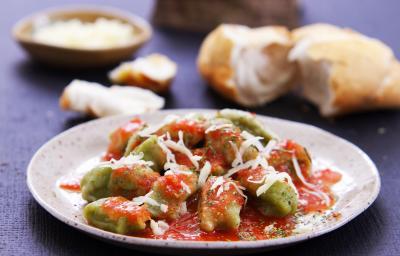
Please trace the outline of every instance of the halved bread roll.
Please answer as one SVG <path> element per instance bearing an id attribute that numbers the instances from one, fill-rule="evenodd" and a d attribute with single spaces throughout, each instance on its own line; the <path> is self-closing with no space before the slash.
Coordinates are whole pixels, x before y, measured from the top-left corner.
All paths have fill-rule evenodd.
<path id="1" fill-rule="evenodd" d="M 400 108 L 400 65 L 390 48 L 380 41 L 363 35 L 354 31 L 325 24 L 316 24 L 295 29 L 291 34 L 295 44 L 289 55 L 290 60 L 297 63 L 299 68 L 304 97 L 318 106 L 323 116 L 332 116 L 359 111 L 382 108 Z"/>
<path id="2" fill-rule="evenodd" d="M 177 72 L 177 65 L 171 60 L 168 57 L 161 54 L 152 54 L 148 56 L 138 58 L 130 62 L 124 62 L 109 73 L 109 77 L 112 82 L 116 84 L 122 84 L 138 86 L 160 93 L 166 92 L 169 88 Z"/>
<path id="3" fill-rule="evenodd" d="M 290 90 L 295 71 L 295 65 L 291 64 L 287 59 L 288 53 L 292 46 L 289 32 L 285 27 L 271 26 L 252 29 L 248 27 L 239 25 L 231 25 L 223 24 L 210 33 L 203 42 L 197 60 L 198 67 L 201 74 L 218 93 L 244 106 L 258 106 L 275 99 Z"/>
<path id="4" fill-rule="evenodd" d="M 79 80 L 73 80 L 64 90 L 59 101 L 60 107 L 65 110 L 70 110 L 97 117 L 101 117 L 120 114 L 139 114 L 147 112 L 151 112 L 159 109 L 164 106 L 164 99 L 161 97 L 148 90 L 134 87 L 115 86 L 115 85 L 108 88 L 97 83 L 90 82 Z"/>

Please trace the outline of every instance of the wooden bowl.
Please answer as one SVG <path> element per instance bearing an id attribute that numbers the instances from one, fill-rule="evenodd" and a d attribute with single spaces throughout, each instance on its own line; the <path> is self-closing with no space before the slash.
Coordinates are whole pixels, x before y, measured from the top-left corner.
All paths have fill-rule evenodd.
<path id="1" fill-rule="evenodd" d="M 152 32 L 151 26 L 143 19 L 135 15 L 110 7 L 86 6 L 73 6 L 47 10 L 32 15 L 19 21 L 13 28 L 13 36 L 18 43 L 36 60 L 54 66 L 73 68 L 92 68 L 115 64 L 131 57 L 131 55 L 150 39 Z M 52 45 L 36 41 L 32 38 L 33 26 L 35 19 L 45 16 L 51 21 L 61 20 L 78 19 L 84 22 L 93 22 L 98 18 L 116 19 L 132 26 L 136 32 L 135 40 L 124 46 L 120 46 L 109 48 L 96 49 L 72 48 Z"/>

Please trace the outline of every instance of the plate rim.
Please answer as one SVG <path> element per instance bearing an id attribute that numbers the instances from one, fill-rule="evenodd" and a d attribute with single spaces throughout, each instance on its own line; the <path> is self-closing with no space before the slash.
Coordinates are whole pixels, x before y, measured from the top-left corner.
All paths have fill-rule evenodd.
<path id="1" fill-rule="evenodd" d="M 361 206 L 356 208 L 348 217 L 328 225 L 324 228 L 309 233 L 297 234 L 282 238 L 252 241 L 195 241 L 173 240 L 165 240 L 122 235 L 117 234 L 99 229 L 72 219 L 65 216 L 50 205 L 37 192 L 31 178 L 32 173 L 32 169 L 40 153 L 49 145 L 53 142 L 74 132 L 89 124 L 101 123 L 108 120 L 126 118 L 134 116 L 147 116 L 155 114 L 160 114 L 164 115 L 171 114 L 181 114 L 191 112 L 213 113 L 219 109 L 197 108 L 185 108 L 183 109 L 166 109 L 150 113 L 138 114 L 125 114 L 106 117 L 92 120 L 79 124 L 64 131 L 58 134 L 47 141 L 34 153 L 27 167 L 27 176 L 26 180 L 28 188 L 34 199 L 49 213 L 55 218 L 72 227 L 80 231 L 95 237 L 126 245 L 144 245 L 144 247 L 178 249 L 215 249 L 219 250 L 240 249 L 254 249 L 269 248 L 287 245 L 311 239 L 326 234 L 343 226 L 368 209 L 375 201 L 380 193 L 381 185 L 381 180 L 378 169 L 373 161 L 366 153 L 353 143 L 330 132 L 313 125 L 264 115 L 257 114 L 256 116 L 281 122 L 286 122 L 294 124 L 299 124 L 326 134 L 332 136 L 353 149 L 363 158 L 370 167 L 375 179 L 375 185 L 370 197 Z"/>

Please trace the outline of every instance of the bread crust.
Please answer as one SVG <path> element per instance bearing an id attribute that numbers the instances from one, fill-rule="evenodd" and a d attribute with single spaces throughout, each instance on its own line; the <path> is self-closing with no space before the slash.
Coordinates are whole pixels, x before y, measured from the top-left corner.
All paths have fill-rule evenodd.
<path id="1" fill-rule="evenodd" d="M 292 74 L 294 70 L 293 64 L 287 62 L 287 55 L 291 47 L 290 33 L 285 27 L 277 26 L 262 27 L 251 30 L 244 26 L 223 24 L 210 33 L 203 42 L 200 49 L 197 62 L 199 72 L 212 88 L 224 97 L 237 103 L 244 106 L 249 107 L 261 105 L 280 96 L 288 91 L 293 83 Z M 261 54 L 272 63 L 269 68 L 273 70 L 279 69 L 287 69 L 290 74 L 288 79 L 282 83 L 272 92 L 270 98 L 259 100 L 255 99 L 254 101 L 243 99 L 243 91 L 238 90 L 238 85 L 234 78 L 237 71 L 231 62 L 234 49 L 238 43 L 231 37 L 227 36 L 227 30 L 233 33 L 237 30 L 243 29 L 250 31 L 241 34 L 252 33 L 250 36 L 257 40 L 256 33 L 260 34 L 267 33 L 275 33 L 288 40 L 285 44 L 278 42 L 270 42 L 263 47 Z M 274 83 L 274 77 L 268 77 L 260 79 L 267 83 Z M 248 89 L 251 90 L 250 85 Z"/>
<path id="2" fill-rule="evenodd" d="M 96 83 L 79 80 L 73 80 L 70 84 L 65 87 L 59 100 L 59 104 L 62 110 L 79 112 L 94 117 L 100 117 L 119 114 L 139 114 L 147 112 L 151 112 L 159 109 L 164 106 L 164 99 L 150 91 L 138 88 L 119 86 L 106 87 Z"/>
<path id="3" fill-rule="evenodd" d="M 224 27 L 221 25 L 207 36 L 203 43 L 202 43 L 197 61 L 197 65 L 200 73 L 210 86 L 226 98 L 235 101 L 237 92 L 236 88 L 233 86 L 228 84 L 227 81 L 233 76 L 233 71 L 230 65 L 231 52 L 233 47 L 233 42 L 226 37 L 223 36 L 223 31 Z"/>
<path id="4" fill-rule="evenodd" d="M 177 66 L 176 63 L 171 60 L 166 56 L 159 54 L 151 54 L 151 55 L 144 57 L 139 58 L 131 62 L 122 63 L 122 64 L 110 72 L 109 75 L 111 82 L 118 84 L 130 85 L 152 90 L 157 93 L 166 93 L 169 89 L 176 75 Z M 158 79 L 155 77 L 153 77 L 139 66 L 145 64 L 148 70 L 150 66 L 151 68 L 157 71 L 161 66 L 168 69 L 170 73 L 168 78 Z"/>
<path id="5" fill-rule="evenodd" d="M 358 111 L 383 108 L 400 108 L 400 70 L 399 65 L 390 48 L 378 40 L 367 37 L 348 29 L 341 29 L 330 25 L 318 24 L 294 30 L 293 37 L 297 45 L 313 37 L 329 34 L 326 39 L 318 39 L 308 45 L 304 51 L 302 59 L 297 59 L 301 74 L 301 79 L 304 86 L 303 96 L 319 106 L 321 114 L 325 116 L 336 116 Z M 312 68 L 321 75 L 318 79 L 306 70 Z M 317 99 L 318 90 L 327 90 L 321 94 L 321 100 Z"/>

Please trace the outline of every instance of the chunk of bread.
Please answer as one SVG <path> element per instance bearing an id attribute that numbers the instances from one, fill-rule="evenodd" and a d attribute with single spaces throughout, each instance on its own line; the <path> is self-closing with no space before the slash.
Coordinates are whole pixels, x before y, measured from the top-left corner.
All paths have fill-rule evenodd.
<path id="1" fill-rule="evenodd" d="M 97 83 L 90 82 L 79 80 L 73 80 L 64 90 L 60 98 L 60 107 L 65 110 L 70 110 L 97 117 L 101 117 L 120 114 L 139 114 L 154 111 L 160 109 L 164 106 L 164 99 L 161 97 L 148 90 L 134 87 L 115 86 L 115 85 L 108 88 Z"/>
<path id="2" fill-rule="evenodd" d="M 291 33 L 295 44 L 289 55 L 289 59 L 298 64 L 304 97 L 318 106 L 321 114 L 325 116 L 334 116 L 359 111 L 384 108 L 400 108 L 400 65 L 390 48 L 380 41 L 363 35 L 354 31 L 325 24 L 315 24 L 296 29 Z"/>
<path id="3" fill-rule="evenodd" d="M 138 58 L 130 62 L 124 62 L 109 73 L 109 77 L 112 82 L 116 84 L 123 84 L 137 86 L 148 89 L 158 93 L 162 93 L 167 92 L 177 72 L 177 65 L 166 56 L 159 54 L 152 54 L 148 56 Z"/>
<path id="4" fill-rule="evenodd" d="M 240 105 L 249 107 L 262 105 L 288 92 L 291 88 L 292 82 L 295 72 L 295 65 L 286 60 L 292 45 L 289 31 L 284 27 L 274 26 L 255 28 L 254 29 L 244 26 L 223 24 L 210 33 L 203 42 L 200 49 L 197 62 L 200 73 L 209 83 L 213 88 L 223 96 L 234 101 Z"/>

